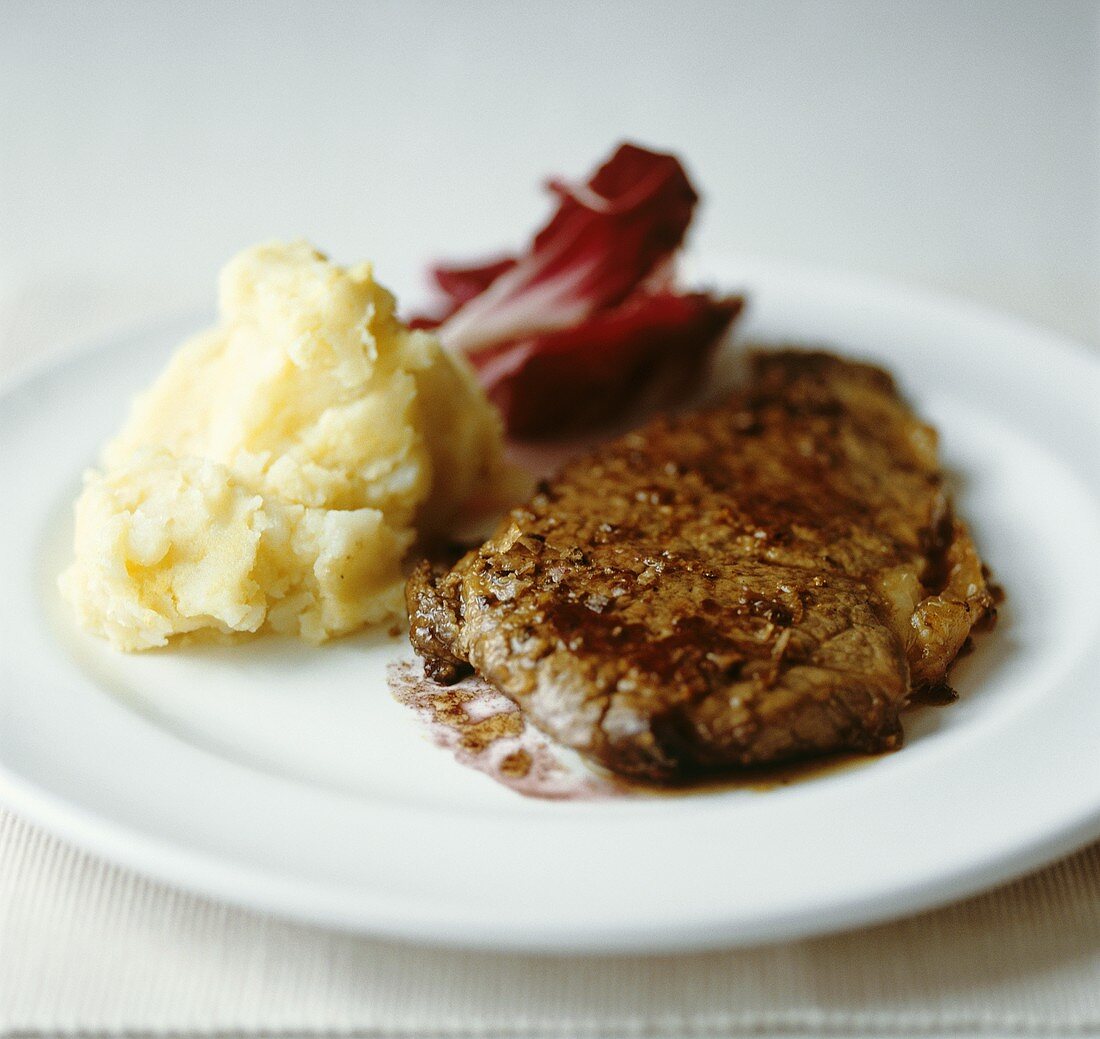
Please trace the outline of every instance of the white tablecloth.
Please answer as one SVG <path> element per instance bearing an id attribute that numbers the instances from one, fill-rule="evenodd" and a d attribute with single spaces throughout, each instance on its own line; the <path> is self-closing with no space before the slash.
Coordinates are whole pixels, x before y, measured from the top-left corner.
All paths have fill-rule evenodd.
<path id="1" fill-rule="evenodd" d="M 765 949 L 691 955 L 595 959 L 448 952 L 380 942 L 313 930 L 182 894 L 86 856 L 5 813 L 0 813 L 0 1034 L 261 1036 L 280 1035 L 400 1037 L 544 1037 L 709 1036 L 1100 1036 L 1100 844 L 1026 880 L 955 907 L 860 932 Z"/>
<path id="2" fill-rule="evenodd" d="M 622 135 L 680 149 L 708 195 L 696 239 L 701 251 L 745 251 L 900 276 L 969 295 L 1100 343 L 1100 181 L 1097 5 L 1088 0 L 1026 3 L 873 0 L 570 4 L 44 3 L 10 0 L 0 6 L 0 378 L 64 346 L 196 304 L 212 306 L 214 271 L 233 250 L 261 237 L 309 234 L 345 261 L 374 255 L 383 277 L 408 294 L 425 255 L 471 252 L 518 241 L 543 210 L 534 186 L 544 172 L 580 173 Z M 952 908 L 853 934 L 765 949 L 689 956 L 592 960 L 443 952 L 311 930 L 169 890 L 89 857 L 0 810 L 0 1035 L 725 1036 L 1100 1035 L 1100 845 L 1009 887 Z"/>

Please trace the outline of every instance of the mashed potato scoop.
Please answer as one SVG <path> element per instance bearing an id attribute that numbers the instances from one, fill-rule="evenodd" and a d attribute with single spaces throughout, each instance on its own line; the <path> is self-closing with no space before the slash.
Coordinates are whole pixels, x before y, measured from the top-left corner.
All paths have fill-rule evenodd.
<path id="1" fill-rule="evenodd" d="M 272 243 L 248 249 L 228 263 L 220 278 L 220 324 L 182 345 L 156 383 L 135 401 L 127 423 L 103 451 L 100 468 L 89 472 L 76 507 L 75 560 L 60 578 L 61 590 L 84 627 L 128 651 L 164 646 L 172 636 L 205 629 L 228 633 L 271 629 L 317 642 L 361 628 L 404 621 L 402 560 L 415 542 L 444 531 L 471 499 L 489 496 L 503 481 L 501 423 L 463 360 L 444 351 L 432 333 L 409 330 L 396 318 L 394 297 L 375 281 L 369 264 L 342 269 L 305 243 Z"/>

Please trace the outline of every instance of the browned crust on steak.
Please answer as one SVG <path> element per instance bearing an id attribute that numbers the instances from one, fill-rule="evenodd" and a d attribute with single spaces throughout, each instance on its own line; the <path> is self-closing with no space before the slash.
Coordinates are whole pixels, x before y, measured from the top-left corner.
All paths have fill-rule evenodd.
<path id="1" fill-rule="evenodd" d="M 449 682 L 471 667 L 513 699 L 548 734 L 617 772 L 656 780 L 843 750 L 878 751 L 900 744 L 899 712 L 914 691 L 939 686 L 975 623 L 994 608 L 980 560 L 963 523 L 953 514 L 936 457 L 936 433 L 911 414 L 885 371 L 820 353 L 785 351 L 752 355 L 748 387 L 707 412 L 659 420 L 571 464 L 524 507 L 514 510 L 485 544 L 448 569 L 420 565 L 407 586 L 412 641 L 433 676 Z"/>

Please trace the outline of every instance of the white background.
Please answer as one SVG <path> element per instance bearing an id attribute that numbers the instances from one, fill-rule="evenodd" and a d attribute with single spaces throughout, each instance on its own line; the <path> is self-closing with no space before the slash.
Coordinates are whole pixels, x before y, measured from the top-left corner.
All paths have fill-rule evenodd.
<path id="1" fill-rule="evenodd" d="M 380 276 L 409 300 L 422 290 L 418 270 L 429 257 L 474 255 L 522 242 L 547 210 L 538 186 L 547 173 L 583 174 L 624 136 L 680 152 L 706 197 L 693 237 L 700 252 L 743 252 L 903 278 L 983 300 L 1084 338 L 1100 340 L 1100 18 L 1094 2 L 1040 2 L 865 2 L 349 3 L 49 3 L 2 0 L 0 4 L 0 362 L 18 362 L 44 349 L 196 303 L 212 306 L 216 271 L 233 251 L 259 239 L 305 235 L 343 261 L 373 258 Z"/>

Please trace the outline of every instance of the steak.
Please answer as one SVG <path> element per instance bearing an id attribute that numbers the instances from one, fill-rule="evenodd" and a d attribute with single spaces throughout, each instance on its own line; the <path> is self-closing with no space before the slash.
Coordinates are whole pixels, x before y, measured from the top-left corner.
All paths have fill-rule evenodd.
<path id="1" fill-rule="evenodd" d="M 472 668 L 518 704 L 528 718 L 551 737 L 617 773 L 658 781 L 839 751 L 877 752 L 901 745 L 899 713 L 916 694 L 945 689 L 946 673 L 976 624 L 994 613 L 984 568 L 963 522 L 954 515 L 938 462 L 936 432 L 910 412 L 886 371 L 823 353 L 792 351 L 751 354 L 747 385 L 719 405 L 697 413 L 659 419 L 575 461 L 501 522 L 493 537 L 450 568 L 421 563 L 407 586 L 412 641 L 432 678 L 450 683 Z"/>

